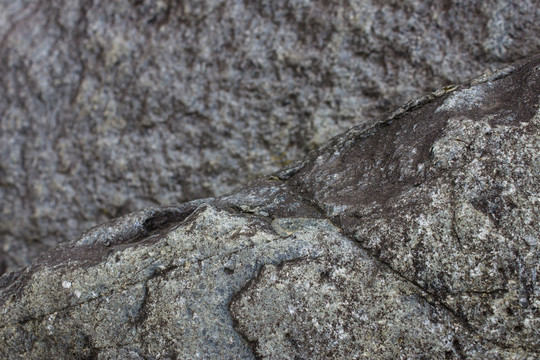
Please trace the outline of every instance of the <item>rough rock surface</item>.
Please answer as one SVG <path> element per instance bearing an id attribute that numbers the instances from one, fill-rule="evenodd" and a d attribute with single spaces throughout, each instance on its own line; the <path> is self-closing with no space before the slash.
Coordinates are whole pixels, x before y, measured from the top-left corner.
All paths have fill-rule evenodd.
<path id="1" fill-rule="evenodd" d="M 28 265 L 33 258 L 62 241 L 76 237 L 80 230 L 122 215 L 151 206 L 175 204 L 199 198 L 222 195 L 260 175 L 272 173 L 337 134 L 437 87 L 463 82 L 488 68 L 494 69 L 540 51 L 540 8 L 535 0 L 446 1 L 442 0 L 313 1 L 265 1 L 205 0 L 189 1 L 105 0 L 0 0 L 0 273 Z"/>
<path id="2" fill-rule="evenodd" d="M 537 359 L 540 355 L 540 288 L 539 283 L 540 189 L 540 55 L 462 84 L 442 89 L 404 105 L 371 126 L 359 126 L 335 138 L 300 161 L 224 197 L 204 199 L 172 207 L 154 208 L 123 216 L 49 252 L 29 268 L 0 277 L 0 358 L 5 359 L 252 359 L 427 359 Z"/>

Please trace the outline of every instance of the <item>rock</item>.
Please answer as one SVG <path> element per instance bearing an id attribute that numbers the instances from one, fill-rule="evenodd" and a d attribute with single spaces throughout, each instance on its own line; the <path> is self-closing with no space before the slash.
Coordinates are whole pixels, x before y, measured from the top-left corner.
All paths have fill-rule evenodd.
<path id="1" fill-rule="evenodd" d="M 152 208 L 127 215 L 89 230 L 81 237 L 56 248 L 25 269 L 0 277 L 0 354 L 2 359 L 74 358 L 79 359 L 343 359 L 437 358 L 512 359 L 537 359 L 540 355 L 540 301 L 538 240 L 540 236 L 540 54 L 462 84 L 443 88 L 409 103 L 371 125 L 360 125 L 333 139 L 304 158 L 266 178 L 262 178 L 226 196 L 199 200 L 176 206 Z"/>
<path id="2" fill-rule="evenodd" d="M 371 122 L 380 114 L 440 86 L 460 83 L 487 69 L 494 69 L 540 51 L 540 9 L 533 0 L 504 0 L 475 2 L 421 1 L 356 1 L 348 2 L 260 1 L 254 2 L 203 0 L 185 2 L 139 0 L 30 2 L 19 0 L 2 0 L 0 8 L 0 273 L 28 265 L 36 256 L 64 241 L 79 236 L 79 231 L 136 210 L 221 195 L 303 157 L 310 150 L 353 125 Z"/>

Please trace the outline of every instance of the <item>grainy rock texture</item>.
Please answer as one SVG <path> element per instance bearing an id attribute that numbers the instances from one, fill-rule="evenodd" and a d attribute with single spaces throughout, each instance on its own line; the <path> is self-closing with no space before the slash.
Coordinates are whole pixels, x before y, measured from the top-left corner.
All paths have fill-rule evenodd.
<path id="1" fill-rule="evenodd" d="M 105 0 L 0 0 L 0 273 L 29 264 L 32 258 L 61 241 L 74 238 L 80 230 L 138 209 L 221 195 L 263 174 L 271 173 L 342 131 L 440 86 L 464 81 L 488 68 L 494 69 L 540 51 L 540 8 L 535 0 L 448 1 L 444 0 L 313 1 L 241 1 L 199 0 L 193 1 Z"/>
<path id="2" fill-rule="evenodd" d="M 86 234 L 49 252 L 29 267 L 0 277 L 0 358 L 5 359 L 380 359 L 536 359 L 540 357 L 540 298 L 538 242 L 540 231 L 540 55 L 463 84 L 442 89 L 407 104 L 372 125 L 356 127 L 275 174 L 222 197 L 204 199 L 171 207 L 153 208 L 133 213 L 89 230 Z"/>

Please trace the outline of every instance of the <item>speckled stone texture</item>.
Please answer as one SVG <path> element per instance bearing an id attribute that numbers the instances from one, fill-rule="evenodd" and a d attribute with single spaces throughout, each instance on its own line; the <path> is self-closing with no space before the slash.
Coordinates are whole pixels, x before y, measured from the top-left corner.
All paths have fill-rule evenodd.
<path id="1" fill-rule="evenodd" d="M 372 122 L 377 116 L 435 88 L 465 81 L 489 68 L 493 70 L 540 51 L 540 8 L 535 0 L 486 0 L 482 1 L 406 0 L 303 1 L 169 0 L 0 0 L 0 273 L 29 265 L 32 259 L 65 240 L 73 239 L 84 229 L 125 214 L 153 206 L 177 204 L 199 198 L 221 196 L 262 175 L 267 174 L 303 157 L 308 151 L 355 125 Z"/>
<path id="2" fill-rule="evenodd" d="M 540 355 L 540 298 L 538 241 L 540 233 L 540 54 L 457 86 L 446 87 L 406 104 L 373 124 L 355 127 L 308 154 L 304 159 L 225 196 L 135 212 L 96 227 L 41 257 L 30 267 L 0 277 L 0 359 L 428 359 L 538 359 Z"/>

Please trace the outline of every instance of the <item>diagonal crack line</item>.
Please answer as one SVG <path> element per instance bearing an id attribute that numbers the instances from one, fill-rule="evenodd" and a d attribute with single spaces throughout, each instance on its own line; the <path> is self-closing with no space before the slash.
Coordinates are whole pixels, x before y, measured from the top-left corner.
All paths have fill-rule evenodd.
<path id="1" fill-rule="evenodd" d="M 49 316 L 61 312 L 71 310 L 95 301 L 99 301 L 104 298 L 108 297 L 120 292 L 128 290 L 134 286 L 141 284 L 145 285 L 143 303 L 146 301 L 147 291 L 147 284 L 149 280 L 157 277 L 164 276 L 171 271 L 177 268 L 179 266 L 172 265 L 162 270 L 156 269 L 156 271 L 146 278 L 139 280 L 141 281 L 127 282 L 116 288 L 114 287 L 103 292 L 94 297 L 90 297 L 81 302 L 78 302 L 64 306 L 47 313 L 34 316 L 27 316 L 16 322 L 0 326 L 0 329 L 4 329 L 24 324 L 33 321 L 42 321 Z"/>
<path id="2" fill-rule="evenodd" d="M 25 324 L 32 321 L 43 321 L 47 317 L 62 311 L 69 310 L 76 308 L 94 301 L 98 301 L 101 299 L 111 295 L 116 291 L 114 290 L 110 290 L 100 294 L 97 296 L 89 298 L 83 301 L 72 304 L 67 305 L 59 309 L 43 314 L 33 316 L 29 315 L 27 316 L 21 317 L 21 319 L 14 323 L 9 323 L 5 325 L 0 326 L 0 330 L 7 329 L 5 328 L 10 328 Z"/>
<path id="3" fill-rule="evenodd" d="M 440 306 L 450 313 L 461 324 L 468 330 L 478 336 L 479 336 L 476 330 L 467 320 L 467 319 L 460 315 L 451 308 L 437 295 L 431 292 L 412 279 L 410 279 L 395 269 L 388 263 L 380 259 L 371 253 L 370 249 L 363 246 L 354 236 L 349 234 L 328 215 L 317 202 L 311 199 L 308 199 L 299 194 L 299 192 L 294 189 L 290 189 L 296 194 L 305 202 L 311 206 L 340 231 L 342 235 L 346 237 L 379 265 L 383 268 L 392 273 L 404 281 L 411 284 L 422 292 L 430 296 L 432 299 L 425 298 L 426 301 L 435 307 Z"/>
<path id="4" fill-rule="evenodd" d="M 47 317 L 53 314 L 64 311 L 73 309 L 108 296 L 112 296 L 116 293 L 124 291 L 134 286 L 141 284 L 147 285 L 148 281 L 155 278 L 165 276 L 172 271 L 178 268 L 181 265 L 171 262 L 161 267 L 158 266 L 152 274 L 139 280 L 133 281 L 128 281 L 121 283 L 119 287 L 112 286 L 111 288 L 93 297 L 88 298 L 83 301 L 70 304 L 43 314 L 35 315 L 36 316 L 29 315 L 14 323 L 0 325 L 0 329 L 8 328 L 20 325 L 32 321 L 42 321 Z M 203 262 L 216 257 L 226 257 L 244 250 L 253 248 L 257 244 L 250 244 L 246 246 L 241 246 L 223 254 L 209 254 L 211 255 L 197 257 L 188 261 L 194 262 Z M 157 262 L 151 262 L 146 266 L 138 270 L 135 274 L 139 274 L 143 271 L 153 266 L 157 265 Z"/>
<path id="5" fill-rule="evenodd" d="M 370 249 L 363 246 L 356 238 L 345 231 L 342 227 L 335 223 L 331 217 L 327 215 L 320 205 L 313 200 L 302 196 L 295 189 L 288 186 L 291 191 L 299 196 L 303 201 L 311 206 L 317 211 L 334 226 L 347 238 L 360 249 L 383 268 L 392 273 L 404 281 L 413 285 L 424 293 L 428 295 L 431 299 L 422 296 L 429 304 L 436 308 L 441 307 L 450 314 L 467 330 L 481 341 L 489 343 L 501 348 L 507 348 L 509 347 L 505 344 L 493 339 L 486 338 L 480 334 L 476 328 L 470 324 L 466 318 L 458 313 L 447 304 L 437 295 L 431 292 L 412 279 L 410 279 L 395 269 L 388 263 L 383 261 L 371 253 Z M 526 347 L 518 345 L 515 347 L 527 352 L 531 350 Z M 503 291 L 505 293 L 506 289 L 497 289 L 493 292 Z"/>
<path id="6" fill-rule="evenodd" d="M 147 284 L 149 280 L 157 277 L 164 276 L 179 266 L 172 265 L 167 267 L 162 270 L 157 269 L 149 276 L 138 281 L 123 283 L 119 288 L 113 287 L 93 297 L 88 298 L 83 301 L 67 305 L 47 313 L 34 316 L 29 316 L 22 318 L 16 322 L 0 326 L 0 329 L 4 329 L 24 324 L 33 321 L 42 321 L 49 316 L 61 312 L 71 310 L 92 302 L 97 301 L 129 289 L 140 284 L 144 284 L 145 288 L 144 296 L 147 297 Z M 156 263 L 151 263 L 147 268 L 151 265 Z M 143 302 L 146 300 L 144 297 Z"/>

